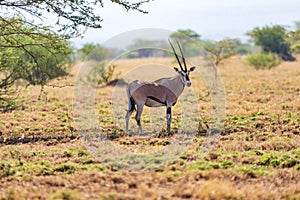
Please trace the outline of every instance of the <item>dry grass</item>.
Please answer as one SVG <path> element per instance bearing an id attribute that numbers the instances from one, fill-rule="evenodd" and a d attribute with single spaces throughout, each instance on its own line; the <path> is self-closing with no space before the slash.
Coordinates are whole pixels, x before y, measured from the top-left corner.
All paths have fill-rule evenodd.
<path id="1" fill-rule="evenodd" d="M 132 173 L 121 171 L 114 171 L 92 157 L 85 148 L 76 131 L 73 120 L 72 110 L 73 86 L 60 88 L 46 87 L 47 95 L 38 101 L 39 87 L 30 87 L 22 92 L 19 108 L 12 113 L 0 113 L 0 199 L 7 199 L 300 199 L 300 93 L 300 73 L 299 62 L 284 62 L 279 67 L 269 70 L 256 70 L 244 64 L 244 57 L 234 57 L 222 64 L 219 69 L 226 92 L 226 114 L 225 129 L 215 142 L 209 153 L 203 156 L 199 156 L 205 137 L 198 136 L 191 147 L 176 161 L 155 172 L 146 172 Z M 172 138 L 163 138 L 126 136 L 115 120 L 113 113 L 112 94 L 114 90 L 113 85 L 97 89 L 96 104 L 97 114 L 99 118 L 100 128 L 112 138 L 114 143 L 129 151 L 147 153 L 167 146 Z M 200 100 L 201 120 L 208 120 L 211 107 L 209 96 L 205 97 L 207 91 L 204 82 L 195 75 L 191 77 L 195 92 Z M 158 59 L 117 60 L 117 73 L 124 74 L 146 63 L 170 65 L 173 60 L 162 58 Z M 173 130 L 179 131 L 182 111 L 180 105 L 174 108 Z M 145 109 L 143 124 L 150 129 L 150 111 Z M 75 75 L 53 83 L 71 85 Z M 79 70 L 75 67 L 72 71 L 74 75 Z"/>

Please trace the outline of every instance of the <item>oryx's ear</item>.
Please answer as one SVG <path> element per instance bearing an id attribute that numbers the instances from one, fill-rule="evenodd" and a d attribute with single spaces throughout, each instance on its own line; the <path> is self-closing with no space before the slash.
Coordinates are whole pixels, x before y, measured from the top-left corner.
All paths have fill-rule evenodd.
<path id="1" fill-rule="evenodd" d="M 179 69 L 175 67 L 174 66 L 174 70 L 177 72 L 179 72 Z"/>
<path id="2" fill-rule="evenodd" d="M 189 71 L 191 72 L 195 70 L 197 68 L 194 66 L 190 68 Z"/>

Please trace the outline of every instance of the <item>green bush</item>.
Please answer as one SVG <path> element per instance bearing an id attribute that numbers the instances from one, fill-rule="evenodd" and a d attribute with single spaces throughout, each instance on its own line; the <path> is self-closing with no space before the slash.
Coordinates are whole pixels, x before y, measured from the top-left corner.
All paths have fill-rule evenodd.
<path id="1" fill-rule="evenodd" d="M 100 44 L 88 43 L 83 46 L 83 47 L 78 50 L 78 55 L 81 60 L 85 60 L 86 61 L 90 60 L 99 61 L 103 61 L 108 58 L 111 53 L 109 49 L 101 46 Z"/>
<path id="2" fill-rule="evenodd" d="M 278 66 L 281 62 L 280 58 L 275 54 L 273 53 L 261 53 L 259 54 L 254 54 L 247 56 L 247 61 L 249 65 L 253 66 L 257 69 L 269 69 Z"/>
<path id="3" fill-rule="evenodd" d="M 103 62 L 98 62 L 96 63 L 90 63 L 90 65 L 92 68 L 90 73 L 87 78 L 87 81 L 91 83 L 97 83 L 98 86 L 102 86 L 109 83 L 111 81 L 118 78 L 119 74 L 115 74 L 115 68 L 118 66 L 114 65 L 110 65 L 106 67 L 106 64 Z"/>

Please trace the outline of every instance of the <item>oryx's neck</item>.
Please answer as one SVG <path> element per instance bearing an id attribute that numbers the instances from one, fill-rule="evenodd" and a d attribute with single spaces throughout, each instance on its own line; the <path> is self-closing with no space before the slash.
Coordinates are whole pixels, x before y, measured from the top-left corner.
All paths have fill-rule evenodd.
<path id="1" fill-rule="evenodd" d="M 175 94 L 177 98 L 180 96 L 184 89 L 184 85 L 185 86 L 181 78 L 181 75 L 177 75 L 177 76 L 169 78 L 166 78 L 160 79 L 154 82 L 160 83 L 159 84 L 163 85 L 168 88 Z"/>
<path id="2" fill-rule="evenodd" d="M 171 89 L 177 97 L 179 97 L 183 91 L 185 86 L 185 85 L 182 80 L 181 77 L 181 75 L 179 75 L 175 76 L 172 80 L 171 78 L 172 84 L 173 87 Z"/>

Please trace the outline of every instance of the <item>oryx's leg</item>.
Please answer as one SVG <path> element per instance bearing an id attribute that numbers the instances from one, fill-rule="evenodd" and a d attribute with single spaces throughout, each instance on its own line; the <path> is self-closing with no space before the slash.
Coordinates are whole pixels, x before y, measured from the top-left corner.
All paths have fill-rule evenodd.
<path id="1" fill-rule="evenodd" d="M 125 119 L 126 119 L 126 132 L 128 132 L 128 126 L 129 120 L 131 115 L 135 109 L 135 104 L 133 100 L 134 99 L 129 99 L 128 102 L 128 108 Z"/>
<path id="2" fill-rule="evenodd" d="M 128 132 L 128 129 L 129 125 L 128 127 L 130 117 L 133 112 L 133 110 L 127 110 L 126 117 L 125 116 L 126 122 L 126 132 Z"/>
<path id="3" fill-rule="evenodd" d="M 144 132 L 142 128 L 141 121 L 140 123 L 141 116 L 143 111 L 144 103 L 140 104 L 137 104 L 137 111 L 135 117 L 137 124 L 139 128 L 139 130 L 141 133 L 145 133 Z"/>
<path id="4" fill-rule="evenodd" d="M 172 105 L 167 105 L 166 115 L 167 123 L 167 130 L 168 134 L 171 134 L 171 121 L 172 117 L 171 113 Z"/>

